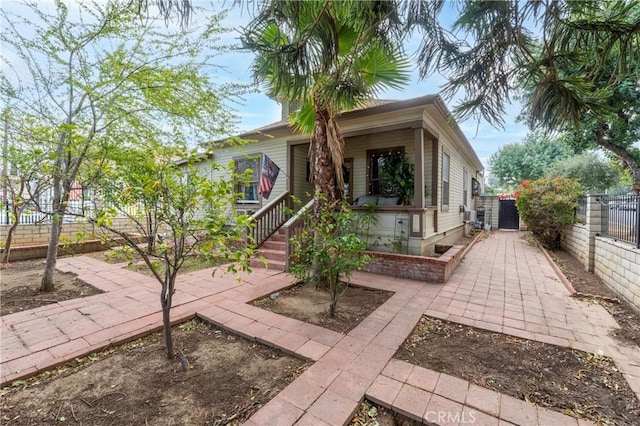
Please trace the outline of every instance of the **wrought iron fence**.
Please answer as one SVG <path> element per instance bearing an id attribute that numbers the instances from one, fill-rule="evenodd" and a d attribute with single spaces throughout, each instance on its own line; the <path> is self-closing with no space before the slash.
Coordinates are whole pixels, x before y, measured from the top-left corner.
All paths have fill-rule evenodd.
<path id="1" fill-rule="evenodd" d="M 72 188 L 70 194 L 65 215 L 63 218 L 63 223 L 67 223 L 80 222 L 84 221 L 86 216 L 92 216 L 96 209 L 96 205 L 100 204 L 100 197 L 96 195 L 93 190 L 86 188 Z M 51 222 L 52 217 L 53 205 L 51 193 L 41 195 L 37 203 L 31 203 L 23 209 L 19 219 L 19 224 L 46 224 Z M 11 206 L 11 200 L 7 200 L 0 205 L 0 225 L 9 225 L 14 224 L 15 220 Z M 141 215 L 144 210 L 143 205 L 135 205 L 133 206 L 127 206 L 124 211 L 118 211 L 116 217 L 122 217 L 128 216 L 133 217 Z"/>
<path id="2" fill-rule="evenodd" d="M 600 198 L 602 207 L 602 229 L 601 234 L 615 239 L 631 243 L 640 249 L 640 196 L 636 195 L 623 195 L 621 196 L 603 196 Z"/>

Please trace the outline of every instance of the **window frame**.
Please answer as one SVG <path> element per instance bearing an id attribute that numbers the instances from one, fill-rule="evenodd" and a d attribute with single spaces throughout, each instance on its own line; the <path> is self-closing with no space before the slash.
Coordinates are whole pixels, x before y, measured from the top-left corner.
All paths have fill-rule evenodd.
<path id="1" fill-rule="evenodd" d="M 467 167 L 463 167 L 463 192 L 462 190 L 463 198 L 463 203 L 462 203 L 466 208 L 469 197 L 468 199 L 469 178 L 469 174 L 466 168 Z"/>
<path id="2" fill-rule="evenodd" d="M 387 154 L 393 151 L 397 151 L 404 155 L 405 155 L 405 146 L 396 146 L 387 148 L 371 149 L 366 151 L 366 173 L 367 195 L 380 196 L 388 196 L 380 193 L 374 194 L 372 190 L 373 186 L 372 175 L 372 160 L 374 156 L 378 156 L 382 154 Z M 378 177 L 378 183 L 380 180 Z"/>
<path id="3" fill-rule="evenodd" d="M 451 156 L 447 152 L 443 150 L 442 154 L 441 179 L 441 184 L 442 188 L 441 195 L 442 211 L 448 211 L 450 203 L 450 188 L 451 166 Z M 445 168 L 445 158 L 446 160 L 446 171 Z"/>
<path id="4" fill-rule="evenodd" d="M 259 188 L 263 158 L 263 153 L 258 153 L 254 154 L 250 154 L 243 156 L 233 157 L 234 165 L 234 173 L 238 174 L 238 163 L 256 161 L 257 163 L 257 167 L 249 183 L 249 186 L 255 186 L 256 199 L 237 198 L 236 203 L 237 206 L 248 207 L 260 207 L 262 204 L 262 198 L 259 193 Z M 235 183 L 234 188 L 237 194 L 246 194 L 246 191 L 242 191 L 241 186 L 244 187 L 246 186 Z"/>

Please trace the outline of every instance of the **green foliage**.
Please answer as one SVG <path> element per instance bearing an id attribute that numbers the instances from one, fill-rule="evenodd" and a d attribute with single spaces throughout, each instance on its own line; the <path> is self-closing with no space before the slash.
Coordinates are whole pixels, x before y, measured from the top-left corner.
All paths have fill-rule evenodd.
<path id="1" fill-rule="evenodd" d="M 265 1 L 260 3 L 255 17 L 244 30 L 242 38 L 244 46 L 256 54 L 253 64 L 253 71 L 256 81 L 263 86 L 269 96 L 279 101 L 302 106 L 291 118 L 294 128 L 303 133 L 311 133 L 310 159 L 312 179 L 316 192 L 321 192 L 330 202 L 338 198 L 344 186 L 342 167 L 344 160 L 344 140 L 335 116 L 360 106 L 384 89 L 401 87 L 409 81 L 409 64 L 397 45 L 389 39 L 388 29 L 395 14 L 394 3 L 347 0 L 309 1 L 285 0 L 281 1 Z"/>
<path id="2" fill-rule="evenodd" d="M 102 195 L 104 207 L 98 209 L 91 220 L 119 237 L 142 258 L 149 270 L 161 285 L 161 299 L 167 356 L 173 358 L 173 350 L 169 317 L 178 273 L 188 260 L 195 257 L 218 264 L 226 264 L 225 270 L 229 272 L 250 271 L 249 264 L 253 249 L 246 244 L 246 231 L 251 225 L 250 216 L 236 215 L 234 210 L 229 208 L 236 200 L 235 184 L 248 183 L 251 172 L 237 176 L 233 172 L 234 163 L 224 166 L 205 161 L 206 167 L 202 168 L 195 153 L 187 151 L 181 145 L 169 146 L 149 140 L 149 146 L 138 152 L 132 150 L 125 156 L 119 156 L 114 160 L 108 177 L 104 182 Z M 153 252 L 141 248 L 131 235 L 113 226 L 113 219 L 117 216 L 124 216 L 135 226 L 137 234 L 145 240 L 156 240 Z M 211 179 L 211 171 L 221 174 L 227 178 Z M 149 152 L 154 152 L 154 156 L 144 156 Z"/>
<path id="3" fill-rule="evenodd" d="M 309 211 L 303 212 L 303 219 L 309 225 L 313 222 L 313 226 L 305 226 L 302 232 L 293 239 L 292 243 L 293 247 L 292 264 L 290 271 L 295 277 L 301 280 L 326 286 L 331 294 L 331 302 L 329 308 L 329 316 L 334 317 L 338 296 L 345 285 L 344 280 L 348 279 L 352 272 L 361 268 L 372 259 L 363 252 L 366 248 L 366 242 L 358 237 L 356 228 L 357 216 L 345 203 L 328 203 L 326 198 L 322 200 L 321 207 L 312 222 Z"/>
<path id="4" fill-rule="evenodd" d="M 518 189 L 516 203 L 520 216 L 534 236 L 544 246 L 551 249 L 560 248 L 561 231 L 565 225 L 575 223 L 575 212 L 578 206 L 578 200 L 583 192 L 581 186 L 575 179 L 556 177 L 523 182 Z"/>
<path id="5" fill-rule="evenodd" d="M 559 139 L 552 139 L 536 132 L 527 135 L 523 143 L 516 143 L 505 145 L 490 157 L 489 164 L 492 175 L 504 189 L 511 191 L 524 180 L 533 180 L 545 176 L 546 169 L 552 164 L 571 155 L 572 151 L 569 146 Z"/>
<path id="6" fill-rule="evenodd" d="M 587 153 L 569 157 L 553 164 L 546 170 L 546 177 L 552 177 L 561 176 L 576 179 L 585 191 L 595 193 L 602 192 L 619 184 L 620 180 L 620 175 L 619 170 L 612 166 L 610 161 L 601 160 L 595 153 Z"/>
<path id="7" fill-rule="evenodd" d="M 398 151 L 392 151 L 384 157 L 385 163 L 382 171 L 385 176 L 380 178 L 386 185 L 382 190 L 384 195 L 388 195 L 399 196 L 402 204 L 410 204 L 414 194 L 414 165 L 408 161 L 405 153 Z"/>
<path id="8" fill-rule="evenodd" d="M 162 28 L 156 19 L 140 19 L 130 2 L 57 2 L 45 9 L 37 2 L 25 2 L 15 15 L 4 9 L 0 10 L 0 40 L 4 48 L 13 52 L 0 75 L 0 96 L 16 117 L 13 123 L 19 134 L 27 134 L 28 129 L 39 128 L 46 130 L 29 134 L 29 143 L 42 149 L 42 176 L 52 184 L 51 235 L 41 289 L 52 292 L 61 221 L 66 212 L 69 190 L 76 182 L 85 185 L 99 180 L 114 151 L 137 146 L 150 139 L 172 145 L 175 141 L 188 141 L 193 144 L 211 140 L 234 131 L 232 111 L 226 104 L 245 89 L 237 85 L 221 85 L 216 82 L 214 57 L 224 50 L 217 42 L 224 30 L 220 27 L 221 16 L 211 14 L 203 25 L 195 23 L 182 30 Z"/>

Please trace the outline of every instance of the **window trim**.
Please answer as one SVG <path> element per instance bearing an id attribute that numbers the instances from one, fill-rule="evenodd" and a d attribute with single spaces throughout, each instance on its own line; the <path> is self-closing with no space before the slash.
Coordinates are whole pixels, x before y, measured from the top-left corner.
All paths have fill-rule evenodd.
<path id="1" fill-rule="evenodd" d="M 464 168 L 463 166 L 463 192 L 462 190 L 463 198 L 463 203 L 462 203 L 466 208 L 467 206 L 468 199 L 469 179 L 469 175 L 468 171 L 465 166 Z"/>
<path id="2" fill-rule="evenodd" d="M 405 153 L 405 146 L 394 146 L 385 148 L 371 149 L 366 151 L 366 194 L 369 195 L 383 196 L 380 194 L 372 194 L 372 183 L 371 179 L 372 175 L 371 170 L 372 163 L 371 162 L 373 156 L 381 154 L 385 154 L 394 151 L 398 151 L 404 155 Z"/>
<path id="3" fill-rule="evenodd" d="M 441 196 L 441 210 L 444 212 L 449 211 L 450 201 L 451 203 L 450 194 L 451 168 L 451 156 L 444 149 L 442 153 L 441 178 L 442 193 Z M 445 157 L 447 161 L 446 167 L 446 180 L 445 177 Z M 446 184 L 446 191 L 445 188 L 445 182 Z"/>
<path id="4" fill-rule="evenodd" d="M 262 205 L 262 198 L 258 192 L 262 169 L 263 157 L 264 153 L 260 152 L 260 153 L 249 154 L 241 156 L 233 156 L 234 166 L 233 174 L 238 172 L 238 162 L 243 161 L 249 161 L 253 160 L 257 161 L 257 166 L 256 177 L 253 183 L 258 185 L 258 189 L 256 190 L 257 200 L 237 199 L 235 203 L 238 208 L 254 208 L 259 209 Z M 240 193 L 239 185 L 237 183 L 233 186 L 236 193 Z"/>

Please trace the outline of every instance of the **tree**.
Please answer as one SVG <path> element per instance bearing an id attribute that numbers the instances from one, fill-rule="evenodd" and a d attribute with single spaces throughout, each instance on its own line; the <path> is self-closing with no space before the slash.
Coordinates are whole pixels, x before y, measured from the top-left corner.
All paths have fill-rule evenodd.
<path id="1" fill-rule="evenodd" d="M 232 177 L 228 179 L 210 179 L 209 170 L 203 171 L 195 167 L 195 153 L 189 153 L 183 148 L 155 142 L 143 150 L 129 150 L 127 156 L 119 156 L 102 192 L 104 206 L 96 210 L 96 216 L 90 219 L 110 232 L 118 236 L 141 257 L 161 286 L 160 299 L 162 310 L 165 342 L 168 360 L 174 357 L 173 342 L 171 336 L 170 312 L 178 274 L 187 259 L 194 256 L 214 260 L 218 263 L 233 262 L 225 266 L 228 272 L 249 271 L 249 262 L 254 250 L 245 244 L 245 231 L 251 225 L 250 216 L 237 214 L 228 208 L 236 199 L 235 184 L 242 182 L 247 183 L 251 175 L 240 176 L 232 174 L 233 164 L 223 166 L 212 163 L 211 169 Z M 141 248 L 136 238 L 112 225 L 115 216 L 124 216 L 134 224 L 136 231 L 144 240 L 157 239 L 153 252 Z M 229 220 L 235 221 L 235 226 L 229 226 Z M 148 152 L 154 152 L 154 157 L 150 158 Z"/>
<path id="2" fill-rule="evenodd" d="M 618 1 L 604 2 L 593 0 L 574 2 L 567 0 L 547 2 L 509 0 L 500 2 L 486 1 L 449 2 L 409 1 L 399 3 L 408 30 L 416 29 L 424 35 L 417 55 L 422 77 L 438 72 L 450 77 L 444 87 L 444 94 L 449 97 L 463 91 L 463 97 L 454 110 L 460 118 L 476 116 L 498 125 L 502 123 L 506 105 L 519 89 L 518 78 L 536 75 L 532 98 L 536 101 L 528 113 L 535 119 L 554 129 L 562 123 L 579 121 L 582 114 L 589 110 L 603 112 L 608 108 L 589 89 L 591 80 L 588 75 L 567 79 L 558 72 L 558 66 L 567 63 L 580 62 L 587 57 L 592 58 L 597 67 L 611 64 L 614 78 L 609 81 L 606 88 L 614 88 L 625 76 L 638 76 L 640 29 L 640 5 L 636 2 Z M 449 25 L 441 17 L 448 12 L 458 13 L 454 23 Z M 618 52 L 620 60 L 610 63 L 609 53 Z"/>
<path id="3" fill-rule="evenodd" d="M 335 315 L 338 298 L 348 284 L 344 280 L 350 276 L 354 270 L 358 270 L 372 259 L 364 253 L 368 243 L 358 237 L 358 216 L 344 204 L 340 204 L 338 210 L 334 209 L 332 204 L 323 200 L 324 194 L 316 195 L 323 201 L 320 205 L 320 216 L 313 216 L 313 226 L 305 226 L 300 234 L 293 238 L 292 274 L 302 281 L 320 284 L 327 284 L 330 294 L 329 315 L 332 319 Z M 303 214 L 303 220 L 311 225 L 311 216 L 307 210 Z"/>
<path id="4" fill-rule="evenodd" d="M 546 169 L 552 164 L 571 155 L 571 150 L 568 145 L 557 139 L 554 140 L 540 133 L 529 133 L 522 143 L 516 143 L 505 145 L 490 157 L 489 164 L 491 175 L 497 179 L 499 184 L 511 191 L 524 180 L 534 180 L 545 176 Z"/>
<path id="5" fill-rule="evenodd" d="M 551 249 L 560 248 L 561 231 L 565 226 L 576 222 L 575 212 L 578 207 L 578 200 L 583 191 L 580 185 L 575 179 L 557 177 L 555 178 L 542 178 L 538 180 L 523 182 L 518 189 L 516 203 L 520 216 L 534 236 L 545 247 Z"/>
<path id="6" fill-rule="evenodd" d="M 585 153 L 572 156 L 558 161 L 554 163 L 546 170 L 546 177 L 555 177 L 560 176 L 577 180 L 586 192 L 604 192 L 608 189 L 618 185 L 620 181 L 620 173 L 611 163 L 600 158 L 594 153 Z"/>
<path id="7" fill-rule="evenodd" d="M 481 117 L 494 124 L 502 125 L 506 105 L 513 95 L 522 95 L 525 103 L 524 114 L 531 125 L 552 132 L 565 131 L 576 132 L 615 154 L 635 175 L 637 190 L 640 190 L 640 155 L 632 145 L 638 139 L 637 125 L 628 121 L 637 121 L 638 95 L 637 83 L 640 78 L 640 3 L 632 1 L 573 1 L 525 2 L 512 0 L 503 2 L 481 1 L 460 2 L 457 18 L 450 31 L 438 19 L 448 2 L 407 2 L 404 7 L 409 27 L 417 27 L 425 33 L 418 53 L 422 76 L 438 71 L 449 77 L 443 93 L 449 97 L 463 91 L 463 99 L 454 110 L 459 117 Z M 619 122 L 632 125 L 621 133 Z"/>
<path id="8" fill-rule="evenodd" d="M 53 147 L 50 175 L 53 189 L 52 227 L 41 290 L 53 291 L 53 280 L 62 219 L 65 214 L 71 186 L 85 172 L 88 177 L 98 175 L 109 150 L 129 144 L 132 130 L 141 138 L 145 134 L 155 137 L 170 134 L 174 140 L 208 140 L 234 131 L 230 123 L 231 113 L 220 105 L 233 91 L 232 87 L 216 88 L 211 79 L 212 58 L 219 50 L 215 45 L 220 30 L 218 14 L 213 16 L 204 28 L 191 27 L 188 31 L 156 31 L 157 23 L 152 19 L 141 19 L 128 3 L 113 2 L 85 4 L 81 2 L 69 8 L 62 2 L 56 2 L 53 15 L 41 11 L 37 4 L 27 4 L 29 15 L 17 16 L 2 10 L 2 44 L 12 51 L 14 76 L 3 69 L 1 81 L 2 95 L 6 103 L 12 107 L 19 121 L 35 119 L 41 126 L 55 129 L 56 140 L 33 140 L 33 144 L 45 144 Z"/>
<path id="9" fill-rule="evenodd" d="M 356 108 L 372 97 L 381 89 L 387 87 L 398 88 L 408 80 L 408 65 L 396 47 L 390 42 L 387 32 L 391 25 L 391 17 L 395 14 L 393 3 L 364 1 L 343 1 L 325 0 L 304 1 L 264 1 L 257 14 L 244 30 L 242 39 L 245 47 L 255 52 L 253 68 L 256 80 L 264 86 L 269 96 L 280 101 L 301 105 L 301 109 L 293 115 L 292 122 L 299 131 L 311 134 L 310 159 L 312 180 L 315 186 L 314 211 L 318 216 L 322 200 L 332 203 L 340 199 L 344 184 L 342 173 L 344 141 L 335 117 L 341 112 Z"/>
<path id="10" fill-rule="evenodd" d="M 0 258 L 0 265 L 5 265 L 9 263 L 13 234 L 19 225 L 24 212 L 30 209 L 35 212 L 39 196 L 49 187 L 42 175 L 44 151 L 38 146 L 31 146 L 25 143 L 25 139 L 31 140 L 20 135 L 14 135 L 10 144 L 8 140 L 10 113 L 5 110 L 3 115 L 5 120 L 5 132 L 2 156 L 3 162 L 3 169 L 2 182 L 4 194 L 3 199 L 5 207 L 11 211 L 10 216 L 13 222 L 6 233 L 2 254 Z"/>

